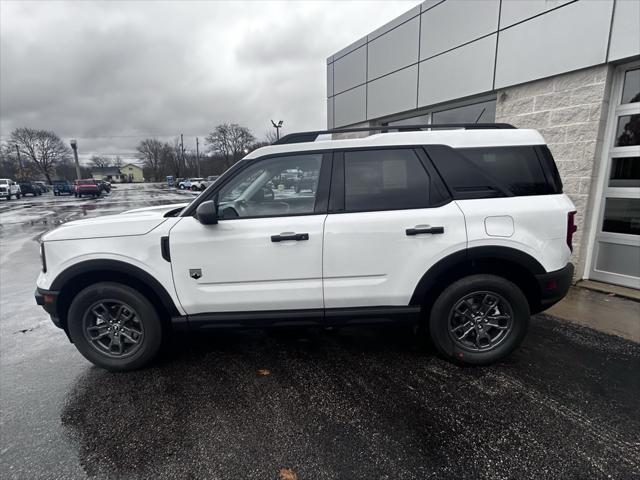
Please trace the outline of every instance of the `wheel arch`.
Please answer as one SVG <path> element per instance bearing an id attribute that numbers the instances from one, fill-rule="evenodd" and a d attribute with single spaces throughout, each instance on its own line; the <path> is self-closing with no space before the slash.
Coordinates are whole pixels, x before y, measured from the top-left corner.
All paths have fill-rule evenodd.
<path id="1" fill-rule="evenodd" d="M 547 273 L 544 268 L 533 256 L 519 250 L 508 247 L 487 246 L 475 247 L 453 253 L 434 264 L 421 278 L 416 286 L 410 301 L 410 305 L 421 305 L 428 312 L 435 300 L 447 286 L 465 276 L 482 273 L 500 276 L 516 284 L 522 291 L 527 299 L 531 313 L 537 313 L 543 310 L 540 304 L 541 298 L 538 284 L 534 275 Z"/>
<path id="2" fill-rule="evenodd" d="M 147 297 L 157 310 L 164 324 L 169 325 L 172 317 L 177 317 L 181 315 L 173 300 L 165 288 L 151 275 L 140 268 L 121 261 L 105 259 L 101 260 L 87 260 L 68 267 L 57 276 L 50 286 L 50 290 L 58 292 L 56 309 L 62 327 L 67 330 L 67 313 L 72 302 L 77 293 L 88 286 L 100 282 L 114 282 L 121 283 L 135 289 Z"/>

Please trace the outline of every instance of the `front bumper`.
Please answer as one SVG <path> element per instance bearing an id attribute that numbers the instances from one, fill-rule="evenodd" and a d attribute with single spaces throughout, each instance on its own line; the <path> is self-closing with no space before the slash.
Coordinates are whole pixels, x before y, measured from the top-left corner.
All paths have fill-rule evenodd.
<path id="1" fill-rule="evenodd" d="M 574 267 L 573 263 L 567 263 L 567 265 L 561 269 L 543 274 L 535 276 L 537 281 L 540 295 L 540 307 L 539 311 L 545 310 L 561 300 L 566 296 L 573 281 Z"/>
<path id="2" fill-rule="evenodd" d="M 36 303 L 41 306 L 50 316 L 52 321 L 57 327 L 62 328 L 62 324 L 58 315 L 57 307 L 57 303 L 59 292 L 55 291 L 51 291 L 39 288 L 36 288 L 35 295 Z"/>

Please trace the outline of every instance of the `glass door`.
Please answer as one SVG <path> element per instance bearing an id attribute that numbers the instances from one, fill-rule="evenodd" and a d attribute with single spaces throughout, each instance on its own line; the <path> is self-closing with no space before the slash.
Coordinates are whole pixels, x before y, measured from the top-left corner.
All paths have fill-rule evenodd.
<path id="1" fill-rule="evenodd" d="M 616 72 L 611 98 L 612 106 L 607 130 L 609 138 L 604 142 L 606 150 L 603 193 L 595 244 L 595 249 L 590 277 L 594 279 L 640 289 L 640 62 L 618 68 Z"/>

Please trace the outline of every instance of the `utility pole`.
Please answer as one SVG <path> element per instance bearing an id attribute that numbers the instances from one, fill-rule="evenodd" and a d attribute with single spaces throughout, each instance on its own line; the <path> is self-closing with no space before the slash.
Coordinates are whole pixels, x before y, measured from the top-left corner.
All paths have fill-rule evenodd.
<path id="1" fill-rule="evenodd" d="M 74 153 L 75 164 L 76 174 L 77 179 L 80 180 L 81 178 L 81 173 L 78 159 L 77 148 L 77 141 L 73 138 L 70 142 L 71 147 Z"/>
<path id="2" fill-rule="evenodd" d="M 271 122 L 273 126 L 276 130 L 277 136 L 277 140 L 280 140 L 279 129 L 282 128 L 283 122 L 282 120 L 278 120 L 280 121 L 276 124 L 272 119 Z"/>
<path id="3" fill-rule="evenodd" d="M 201 176 L 200 164 L 199 155 L 199 140 L 197 136 L 196 138 L 196 160 L 197 170 L 197 174 L 200 179 Z"/>
<path id="4" fill-rule="evenodd" d="M 15 147 L 17 154 L 19 170 L 19 179 L 22 180 L 23 178 L 23 167 L 21 159 L 21 155 L 20 152 L 19 147 L 16 143 Z"/>
<path id="5" fill-rule="evenodd" d="M 180 140 L 181 158 L 181 162 L 182 166 L 186 168 L 186 164 L 184 154 L 183 135 L 181 132 L 180 136 Z"/>

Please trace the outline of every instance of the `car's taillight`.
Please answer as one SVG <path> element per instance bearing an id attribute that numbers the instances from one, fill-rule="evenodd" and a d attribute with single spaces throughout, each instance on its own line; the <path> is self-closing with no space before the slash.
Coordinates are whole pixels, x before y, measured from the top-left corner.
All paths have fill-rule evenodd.
<path id="1" fill-rule="evenodd" d="M 567 213 L 567 233 L 566 240 L 567 244 L 571 251 L 573 251 L 573 244 L 572 246 L 573 238 L 573 234 L 577 231 L 577 227 L 575 223 L 575 219 L 576 211 L 572 211 Z"/>

